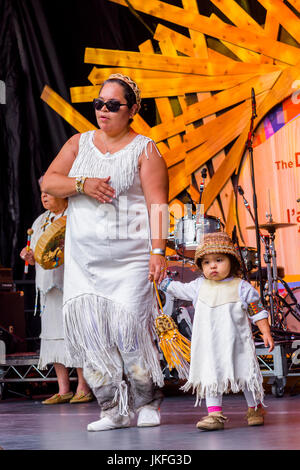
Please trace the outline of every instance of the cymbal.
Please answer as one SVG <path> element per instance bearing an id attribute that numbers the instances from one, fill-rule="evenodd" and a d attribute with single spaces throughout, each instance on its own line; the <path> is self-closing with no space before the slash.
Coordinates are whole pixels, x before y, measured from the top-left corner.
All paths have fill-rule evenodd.
<path id="1" fill-rule="evenodd" d="M 268 222 L 264 224 L 259 224 L 259 228 L 264 229 L 269 231 L 273 231 L 280 228 L 285 228 L 297 225 L 298 224 L 292 223 L 280 223 L 272 221 L 273 222 Z M 249 226 L 245 228 L 248 229 L 254 229 L 257 227 L 253 226 Z"/>

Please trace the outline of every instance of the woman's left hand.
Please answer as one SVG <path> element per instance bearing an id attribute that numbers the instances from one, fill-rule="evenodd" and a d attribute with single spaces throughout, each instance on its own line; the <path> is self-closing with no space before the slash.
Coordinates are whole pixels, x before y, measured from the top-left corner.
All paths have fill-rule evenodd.
<path id="1" fill-rule="evenodd" d="M 166 276 L 167 262 L 164 256 L 160 255 L 156 255 L 152 254 L 150 257 L 149 264 L 149 272 L 148 279 L 152 282 L 154 281 L 159 284 Z"/>

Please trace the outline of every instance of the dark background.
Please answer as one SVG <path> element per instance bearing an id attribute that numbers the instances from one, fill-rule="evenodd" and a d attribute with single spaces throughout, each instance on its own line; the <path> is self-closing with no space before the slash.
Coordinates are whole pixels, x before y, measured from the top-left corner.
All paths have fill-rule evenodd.
<path id="1" fill-rule="evenodd" d="M 87 77 L 92 68 L 92 64 L 84 64 L 84 51 L 86 47 L 94 47 L 118 50 L 138 51 L 138 45 L 151 37 L 158 21 L 156 18 L 138 13 L 147 26 L 128 9 L 105 0 L 0 0 L 0 80 L 4 81 L 6 86 L 6 103 L 0 105 L 0 266 L 12 268 L 14 279 L 24 279 L 23 264 L 19 257 L 19 253 L 26 243 L 26 232 L 34 220 L 42 211 L 38 181 L 65 141 L 77 131 L 68 124 L 39 98 L 46 84 L 70 103 L 69 88 L 73 86 L 89 85 Z M 264 23 L 264 10 L 256 0 L 249 1 L 241 0 L 239 2 L 260 23 Z M 89 120 L 96 124 L 90 103 L 72 105 Z M 200 14 L 208 16 L 217 9 L 207 0 L 198 0 Z M 143 106 L 142 113 L 151 114 L 151 106 Z M 168 0 L 173 5 L 182 6 L 180 0 Z M 27 279 L 34 279 L 34 269 L 30 269 Z M 155 119 L 155 115 L 147 115 L 147 121 Z M 184 29 L 177 27 L 178 31 L 188 34 Z M 177 26 L 171 23 L 173 29 Z"/>

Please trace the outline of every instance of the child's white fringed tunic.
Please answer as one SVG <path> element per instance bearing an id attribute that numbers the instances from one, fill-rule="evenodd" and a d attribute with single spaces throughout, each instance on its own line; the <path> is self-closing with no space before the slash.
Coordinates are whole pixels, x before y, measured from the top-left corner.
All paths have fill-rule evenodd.
<path id="1" fill-rule="evenodd" d="M 93 143 L 94 130 L 81 134 L 78 154 L 69 173 L 70 178 L 78 176 L 104 178 L 110 176 L 110 184 L 115 189 L 116 197 L 111 203 L 103 204 L 83 193 L 69 198 L 65 245 L 64 314 L 66 338 L 71 355 L 78 357 L 91 364 L 102 372 L 113 376 L 117 368 L 108 350 L 115 346 L 124 352 L 139 351 L 155 383 L 162 387 L 163 379 L 157 348 L 153 341 L 153 328 L 154 300 L 153 287 L 148 278 L 150 247 L 150 233 L 148 212 L 139 176 L 138 159 L 143 152 L 147 153 L 147 146 L 154 143 L 148 138 L 139 134 L 124 148 L 113 154 L 103 154 Z"/>
<path id="2" fill-rule="evenodd" d="M 221 281 L 213 281 L 200 277 L 194 281 L 187 283 L 163 281 L 160 287 L 167 292 L 175 297 L 193 301 L 195 308 L 191 345 L 191 361 L 188 381 L 182 389 L 186 391 L 191 388 L 196 392 L 197 402 L 207 396 L 214 396 L 232 391 L 234 393 L 242 391 L 246 388 L 252 393 L 256 403 L 263 402 L 264 393 L 262 383 L 263 381 L 255 351 L 255 345 L 253 340 L 250 320 L 254 322 L 268 317 L 268 313 L 261 308 L 259 313 L 255 313 L 251 316 L 247 312 L 248 305 L 258 301 L 259 297 L 258 292 L 247 282 L 237 278 L 231 278 Z"/>

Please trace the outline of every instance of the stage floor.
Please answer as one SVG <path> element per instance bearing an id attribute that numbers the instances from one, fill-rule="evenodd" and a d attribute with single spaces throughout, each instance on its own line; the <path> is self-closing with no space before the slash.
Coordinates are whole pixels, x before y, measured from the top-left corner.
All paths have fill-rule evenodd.
<path id="1" fill-rule="evenodd" d="M 161 408 L 161 426 L 149 428 L 137 428 L 135 419 L 131 428 L 113 430 L 102 432 L 87 432 L 86 427 L 88 423 L 97 419 L 99 415 L 99 409 L 96 401 L 85 404 L 66 404 L 51 406 L 42 405 L 40 400 L 8 399 L 0 401 L 0 446 L 5 450 L 132 450 L 176 450 L 180 451 L 207 450 L 300 450 L 300 395 L 290 396 L 286 394 L 281 398 L 277 398 L 270 394 L 266 395 L 265 403 L 268 407 L 264 427 L 249 427 L 244 419 L 246 412 L 246 404 L 243 395 L 225 395 L 223 404 L 224 414 L 229 418 L 224 431 L 206 432 L 198 431 L 195 425 L 200 416 L 204 416 L 206 412 L 204 405 L 199 409 L 194 407 L 194 397 L 190 395 L 168 396 L 163 402 Z"/>

